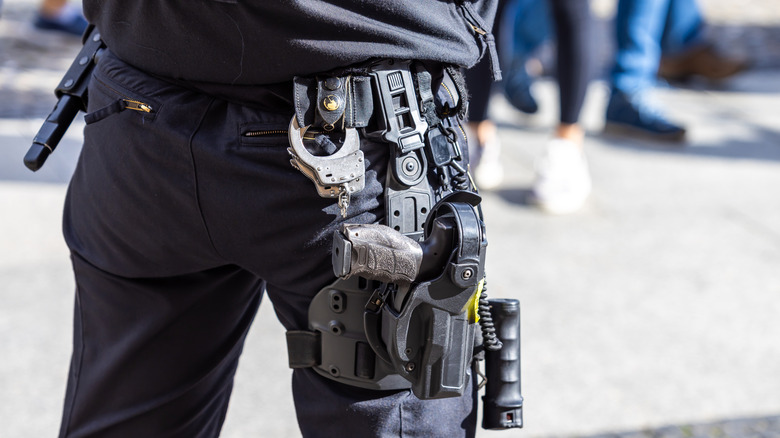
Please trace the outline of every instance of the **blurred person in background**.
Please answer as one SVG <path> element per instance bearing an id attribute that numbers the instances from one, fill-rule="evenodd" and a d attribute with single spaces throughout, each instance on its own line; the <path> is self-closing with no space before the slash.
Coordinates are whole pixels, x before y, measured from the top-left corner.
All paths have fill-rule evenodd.
<path id="1" fill-rule="evenodd" d="M 33 21 L 33 25 L 36 29 L 55 32 L 70 35 L 81 36 L 84 32 L 87 26 L 87 22 L 83 15 L 81 5 L 77 5 L 70 3 L 66 0 L 42 0 L 37 13 Z"/>
<path id="2" fill-rule="evenodd" d="M 551 39 L 552 29 L 552 15 L 550 9 L 550 0 L 511 0 L 507 9 L 504 35 L 499 36 L 506 42 L 501 48 L 506 58 L 506 64 L 503 74 L 503 86 L 505 95 L 515 108 L 526 114 L 533 114 L 537 112 L 539 107 L 531 88 L 534 79 L 542 73 L 543 67 L 539 57 L 539 50 Z"/>
<path id="3" fill-rule="evenodd" d="M 615 22 L 616 44 L 615 63 L 610 76 L 611 92 L 607 106 L 605 132 L 646 137 L 656 140 L 679 142 L 684 140 L 687 129 L 678 123 L 667 119 L 663 108 L 652 100 L 650 94 L 656 84 L 657 74 L 666 79 L 684 80 L 694 76 L 699 76 L 711 80 L 725 79 L 747 68 L 748 63 L 743 60 L 731 59 L 718 54 L 711 43 L 704 39 L 704 21 L 696 0 L 619 0 Z"/>
<path id="4" fill-rule="evenodd" d="M 489 117 L 489 104 L 494 88 L 494 82 L 492 78 L 490 60 L 483 58 L 480 62 L 464 73 L 466 83 L 470 98 L 468 109 L 467 123 L 469 156 L 475 184 L 481 189 L 489 190 L 495 188 L 503 181 L 504 173 L 500 160 L 501 145 L 498 138 L 496 125 Z M 515 0 L 499 0 L 493 30 L 499 52 L 499 62 L 503 71 L 506 64 L 505 47 L 506 43 L 502 31 L 505 13 Z"/>
<path id="5" fill-rule="evenodd" d="M 516 0 L 503 7 L 497 19 L 499 42 L 504 69 L 504 90 L 507 98 L 514 107 L 526 113 L 535 113 L 539 107 L 530 91 L 531 78 L 526 68 L 526 62 L 530 53 L 541 45 L 547 36 L 551 14 L 555 31 L 557 75 L 560 108 L 559 121 L 542 155 L 536 162 L 532 199 L 542 210 L 554 214 L 567 214 L 579 210 L 586 201 L 591 191 L 591 178 L 583 149 L 584 131 L 578 121 L 588 86 L 591 72 L 592 42 L 590 35 L 593 21 L 589 1 L 577 0 Z M 473 99 L 469 111 L 470 127 L 474 133 L 475 177 L 478 187 L 488 189 L 496 187 L 504 176 L 499 159 L 500 150 L 495 125 L 487 116 L 487 95 L 483 86 L 490 83 L 487 67 L 483 62 L 467 73 L 467 80 Z"/>

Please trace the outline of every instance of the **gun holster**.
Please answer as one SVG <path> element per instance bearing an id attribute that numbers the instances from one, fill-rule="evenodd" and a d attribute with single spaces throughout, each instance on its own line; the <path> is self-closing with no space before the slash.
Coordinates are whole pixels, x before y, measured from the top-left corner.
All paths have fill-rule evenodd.
<path id="1" fill-rule="evenodd" d="M 474 207 L 480 200 L 474 193 L 460 192 L 444 198 L 434 206 L 425 224 L 424 240 L 419 243 L 384 225 L 345 225 L 334 240 L 334 271 L 342 278 L 318 292 L 309 308 L 309 331 L 288 331 L 288 349 L 291 367 L 313 367 L 319 374 L 350 385 L 374 389 L 411 389 L 419 399 L 433 399 L 462 395 L 467 385 L 477 332 L 477 307 L 484 267 L 486 242 L 482 223 Z"/>

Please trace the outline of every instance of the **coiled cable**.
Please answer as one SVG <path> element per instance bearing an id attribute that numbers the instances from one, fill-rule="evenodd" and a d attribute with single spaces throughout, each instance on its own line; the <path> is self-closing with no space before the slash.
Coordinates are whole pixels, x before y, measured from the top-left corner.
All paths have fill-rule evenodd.
<path id="1" fill-rule="evenodd" d="M 487 283 L 484 279 L 482 289 L 479 299 L 478 306 L 479 323 L 482 331 L 484 348 L 488 351 L 497 351 L 501 349 L 503 345 L 499 338 L 497 336 L 495 326 L 493 322 L 490 306 L 487 294 Z"/>

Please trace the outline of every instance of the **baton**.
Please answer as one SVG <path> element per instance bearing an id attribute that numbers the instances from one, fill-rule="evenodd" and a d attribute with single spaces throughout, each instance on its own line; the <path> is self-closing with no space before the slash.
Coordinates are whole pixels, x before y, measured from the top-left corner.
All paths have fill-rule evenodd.
<path id="1" fill-rule="evenodd" d="M 90 77 L 100 55 L 106 47 L 97 29 L 91 24 L 85 31 L 83 39 L 83 46 L 75 59 L 55 90 L 55 94 L 58 100 L 53 109 L 34 138 L 32 144 L 24 158 L 24 165 L 31 170 L 36 171 L 41 168 L 50 154 L 54 151 L 78 112 L 87 110 L 87 91 Z"/>

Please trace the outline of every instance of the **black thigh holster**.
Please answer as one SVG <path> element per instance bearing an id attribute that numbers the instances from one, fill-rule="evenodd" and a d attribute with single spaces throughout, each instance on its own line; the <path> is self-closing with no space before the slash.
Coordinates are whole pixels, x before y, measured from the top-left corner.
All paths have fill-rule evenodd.
<path id="1" fill-rule="evenodd" d="M 343 214 L 349 206 L 349 194 L 361 188 L 361 173 L 353 170 L 362 157 L 353 145 L 345 143 L 340 150 L 325 158 L 310 156 L 301 143 L 310 127 L 344 131 L 346 142 L 354 141 L 355 133 L 388 142 L 390 156 L 385 198 L 387 221 L 383 224 L 346 224 L 333 236 L 333 268 L 338 279 L 318 293 L 309 306 L 309 330 L 287 332 L 289 360 L 292 368 L 310 367 L 323 376 L 350 385 L 379 390 L 411 389 L 418 398 L 428 399 L 458 396 L 466 389 L 476 342 L 482 339 L 478 325 L 487 241 L 478 208 L 480 200 L 466 173 L 465 141 L 459 121 L 462 88 L 452 71 L 441 70 L 439 79 L 422 65 L 404 61 L 381 61 L 343 75 L 296 79 L 296 114 L 290 128 L 291 162 L 314 182 L 321 196 L 337 198 Z M 438 80 L 448 96 L 444 99 L 434 99 L 434 82 Z"/>

